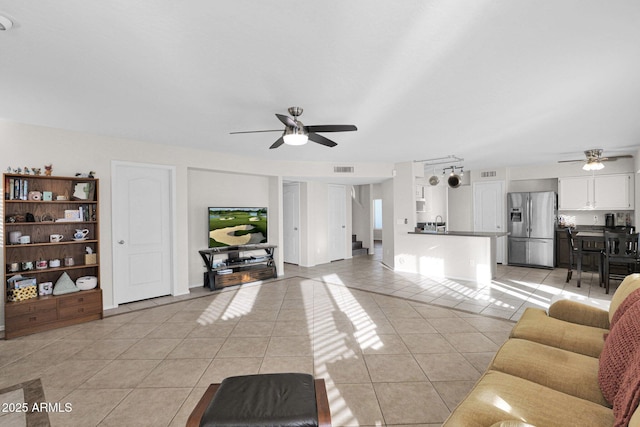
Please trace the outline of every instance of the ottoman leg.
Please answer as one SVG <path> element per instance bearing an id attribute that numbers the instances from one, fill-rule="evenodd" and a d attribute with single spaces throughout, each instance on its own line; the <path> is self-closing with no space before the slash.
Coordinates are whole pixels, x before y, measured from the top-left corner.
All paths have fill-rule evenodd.
<path id="1" fill-rule="evenodd" d="M 199 427 L 202 417 L 209 404 L 213 398 L 218 389 L 221 384 L 217 383 L 209 386 L 199 401 L 191 413 L 186 423 L 186 427 Z"/>
<path id="2" fill-rule="evenodd" d="M 327 394 L 326 387 L 324 379 L 315 379 L 314 383 L 316 395 L 316 404 L 318 412 L 318 427 L 331 427 L 331 417 Z"/>

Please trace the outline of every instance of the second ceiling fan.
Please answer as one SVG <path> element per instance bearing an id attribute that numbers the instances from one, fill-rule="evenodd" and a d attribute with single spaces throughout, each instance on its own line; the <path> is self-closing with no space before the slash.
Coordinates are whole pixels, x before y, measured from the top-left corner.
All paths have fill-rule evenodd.
<path id="1" fill-rule="evenodd" d="M 281 137 L 272 144 L 269 148 L 274 149 L 279 147 L 284 144 L 291 145 L 303 145 L 310 141 L 329 147 L 335 147 L 337 143 L 323 136 L 318 134 L 318 132 L 333 132 L 356 131 L 357 127 L 354 125 L 315 125 L 307 126 L 297 119 L 303 112 L 303 108 L 299 107 L 291 107 L 287 110 L 292 117 L 275 113 L 276 117 L 286 126 Z M 279 132 L 283 130 L 279 130 L 238 131 L 229 133 L 232 134 L 271 132 Z"/>
<path id="2" fill-rule="evenodd" d="M 623 155 L 603 157 L 603 149 L 590 149 L 584 151 L 585 159 L 569 160 L 562 160 L 557 163 L 561 163 L 584 162 L 583 169 L 588 171 L 599 170 L 605 167 L 604 166 L 603 162 L 608 161 L 614 161 L 621 158 L 632 158 L 632 155 Z"/>

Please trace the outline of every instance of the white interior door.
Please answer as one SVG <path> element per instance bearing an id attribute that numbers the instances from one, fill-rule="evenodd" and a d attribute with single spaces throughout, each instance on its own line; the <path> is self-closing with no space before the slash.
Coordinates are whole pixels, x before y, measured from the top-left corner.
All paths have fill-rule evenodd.
<path id="1" fill-rule="evenodd" d="M 141 300 L 170 294 L 173 288 L 173 256 L 172 251 L 173 241 L 173 169 L 161 166 L 121 163 L 114 163 L 113 168 L 112 206 L 113 232 L 113 252 L 114 302 L 118 304 Z"/>
<path id="2" fill-rule="evenodd" d="M 485 232 L 504 232 L 505 206 L 504 181 L 491 181 L 489 182 L 478 182 L 473 184 L 474 231 Z M 497 238 L 496 259 L 497 263 L 505 263 L 505 253 L 506 237 Z"/>
<path id="3" fill-rule="evenodd" d="M 297 182 L 290 184 L 284 184 L 283 189 L 283 237 L 284 241 L 283 250 L 283 258 L 284 262 L 294 264 L 299 264 L 300 240 L 300 186 Z"/>
<path id="4" fill-rule="evenodd" d="M 328 191 L 329 197 L 329 251 L 330 261 L 344 259 L 346 255 L 346 190 L 344 185 L 329 185 Z"/>

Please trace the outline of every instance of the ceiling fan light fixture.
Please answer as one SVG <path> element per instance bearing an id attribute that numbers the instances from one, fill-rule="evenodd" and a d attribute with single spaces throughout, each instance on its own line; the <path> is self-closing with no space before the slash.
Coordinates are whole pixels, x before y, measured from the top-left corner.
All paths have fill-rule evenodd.
<path id="1" fill-rule="evenodd" d="M 590 159 L 584 164 L 582 169 L 586 171 L 595 171 L 600 170 L 604 168 L 604 164 L 598 160 L 593 159 L 595 160 Z"/>
<path id="2" fill-rule="evenodd" d="M 298 146 L 296 145 L 303 145 L 307 143 L 308 141 L 308 136 L 303 134 L 288 134 L 290 135 L 285 135 L 283 138 L 285 144 Z"/>
<path id="3" fill-rule="evenodd" d="M 288 145 L 292 145 L 296 146 L 303 145 L 307 143 L 309 138 L 308 133 L 304 130 L 304 126 L 299 122 L 300 127 L 294 128 L 287 127 L 283 136 L 284 143 Z"/>

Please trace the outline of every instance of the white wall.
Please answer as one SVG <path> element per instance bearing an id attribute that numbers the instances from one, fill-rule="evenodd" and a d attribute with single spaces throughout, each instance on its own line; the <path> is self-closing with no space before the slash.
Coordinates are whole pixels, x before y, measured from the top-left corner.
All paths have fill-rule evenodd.
<path id="1" fill-rule="evenodd" d="M 407 253 L 403 244 L 406 243 L 402 238 L 409 232 L 414 231 L 416 224 L 415 220 L 416 216 L 415 205 L 415 180 L 413 164 L 409 162 L 395 164 L 396 175 L 393 180 L 393 203 L 394 207 L 392 223 L 394 239 L 393 252 L 393 263 L 390 267 L 395 268 L 399 259 L 398 255 Z M 383 245 L 387 251 L 386 236 Z"/>
<path id="2" fill-rule="evenodd" d="M 555 163 L 525 167 L 513 168 L 508 169 L 508 180 L 528 180 L 580 176 L 587 176 L 593 173 L 582 170 L 583 162 L 577 162 L 575 163 Z M 605 162 L 605 168 L 598 172 L 598 174 L 610 174 L 635 172 L 634 167 L 634 159 L 620 159 L 615 161 Z"/>
<path id="3" fill-rule="evenodd" d="M 519 180 L 513 180 L 508 183 L 509 187 L 506 192 L 528 192 L 551 191 L 558 192 L 558 178 L 549 178 L 547 179 L 541 179 Z"/>
<path id="4" fill-rule="evenodd" d="M 394 213 L 394 179 L 387 179 L 380 186 L 383 212 L 382 213 L 383 218 L 382 241 L 383 250 L 382 259 L 383 264 L 391 268 L 394 266 L 394 246 L 395 242 Z"/>
<path id="5" fill-rule="evenodd" d="M 472 187 L 473 186 L 467 185 L 454 189 L 450 189 L 448 193 L 448 204 L 452 207 L 448 209 L 447 222 L 447 230 L 452 231 L 474 231 L 472 203 L 468 201 L 473 200 Z"/>

